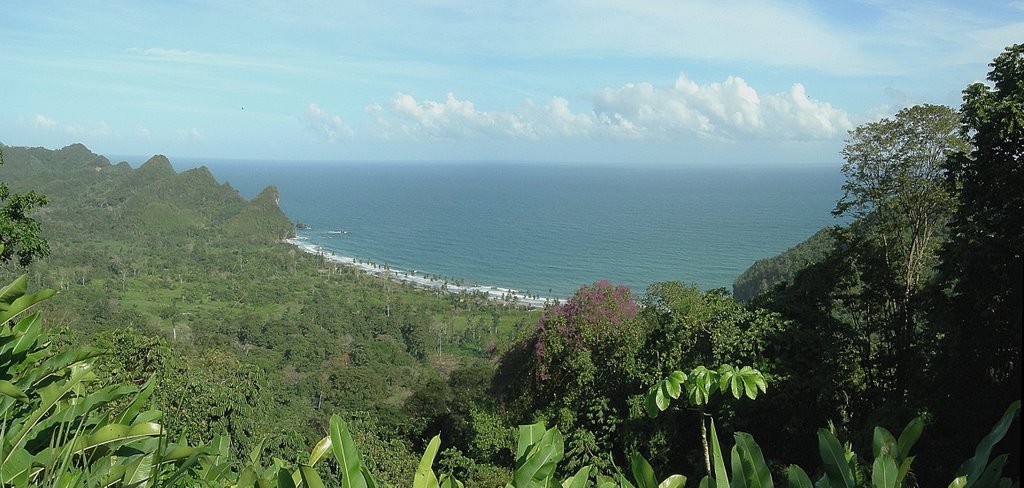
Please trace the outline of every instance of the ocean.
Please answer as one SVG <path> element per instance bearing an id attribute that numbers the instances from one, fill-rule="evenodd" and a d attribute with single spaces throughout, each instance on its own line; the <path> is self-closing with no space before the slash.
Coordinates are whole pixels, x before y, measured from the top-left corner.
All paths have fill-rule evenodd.
<path id="1" fill-rule="evenodd" d="M 171 159 L 178 171 L 203 164 L 222 182 L 227 181 L 249 199 L 268 185 L 276 185 L 281 195 L 280 206 L 293 222 L 302 222 L 310 228 L 296 231 L 305 241 L 331 253 L 473 284 L 499 286 L 547 297 L 567 297 L 582 285 L 604 280 L 630 286 L 638 296 L 653 282 L 675 280 L 706 288 L 731 287 L 733 280 L 756 260 L 776 254 L 804 240 L 820 228 L 837 223 L 830 213 L 841 193 L 842 176 L 837 166 L 659 167 L 600 164 L 481 162 L 310 162 Z"/>

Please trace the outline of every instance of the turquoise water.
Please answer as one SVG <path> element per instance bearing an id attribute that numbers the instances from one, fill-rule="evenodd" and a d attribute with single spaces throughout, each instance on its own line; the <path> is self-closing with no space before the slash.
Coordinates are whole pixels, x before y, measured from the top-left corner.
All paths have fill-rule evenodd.
<path id="1" fill-rule="evenodd" d="M 840 196 L 842 177 L 837 167 L 649 167 L 641 169 L 610 165 L 518 163 L 372 162 L 311 163 L 262 161 L 172 160 L 179 170 L 205 163 L 220 181 L 228 181 L 249 199 L 270 183 L 280 188 L 282 208 L 291 219 L 311 226 L 299 234 L 334 253 L 486 285 L 499 285 L 546 296 L 565 297 L 581 285 L 607 279 L 642 293 L 648 284 L 669 279 L 698 284 L 703 288 L 730 287 L 733 280 L 757 259 L 774 255 L 798 243 L 822 227 L 836 223 L 829 213 Z"/>

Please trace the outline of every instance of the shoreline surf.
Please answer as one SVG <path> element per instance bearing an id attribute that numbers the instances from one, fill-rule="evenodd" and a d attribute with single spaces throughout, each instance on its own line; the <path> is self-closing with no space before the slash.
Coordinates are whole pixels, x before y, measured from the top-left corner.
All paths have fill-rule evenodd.
<path id="1" fill-rule="evenodd" d="M 561 303 L 565 299 L 532 295 L 519 290 L 492 285 L 467 284 L 443 278 L 435 278 L 429 273 L 425 274 L 421 271 L 398 268 L 348 256 L 342 256 L 311 242 L 305 236 L 296 236 L 283 240 L 306 253 L 321 256 L 328 261 L 350 267 L 372 276 L 383 276 L 396 282 L 417 286 L 425 289 L 438 290 L 451 294 L 468 293 L 480 293 L 485 295 L 488 299 L 530 309 L 537 309 Z"/>

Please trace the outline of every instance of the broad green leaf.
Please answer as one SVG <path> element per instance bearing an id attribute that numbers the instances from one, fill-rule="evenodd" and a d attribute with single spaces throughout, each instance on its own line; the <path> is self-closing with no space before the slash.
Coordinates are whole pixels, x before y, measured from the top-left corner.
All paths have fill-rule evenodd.
<path id="1" fill-rule="evenodd" d="M 873 457 L 877 459 L 881 456 L 886 454 L 897 458 L 899 449 L 897 442 L 894 436 L 887 430 L 877 425 L 874 429 L 872 447 Z"/>
<path id="2" fill-rule="evenodd" d="M 6 459 L 0 467 L 0 480 L 5 485 L 11 485 L 18 486 L 15 480 L 25 475 L 31 468 L 33 459 L 31 454 L 21 447 L 8 454 L 4 453 Z M 5 442 L 4 448 L 9 449 Z"/>
<path id="3" fill-rule="evenodd" d="M 668 477 L 659 484 L 657 488 L 682 488 L 685 486 L 687 478 L 682 475 L 676 474 Z"/>
<path id="4" fill-rule="evenodd" d="M 27 292 L 27 274 L 22 274 L 9 284 L 0 288 L 0 309 L 5 310 L 9 309 L 12 303 Z M 2 248 L 0 248 L 0 252 L 2 252 Z"/>
<path id="5" fill-rule="evenodd" d="M 37 367 L 33 367 L 31 374 L 26 374 L 26 379 L 19 382 L 23 385 L 27 382 L 32 385 L 38 385 L 52 382 L 52 377 L 66 377 L 69 368 L 71 369 L 92 363 L 91 359 L 101 356 L 103 352 L 97 348 L 82 347 L 52 356 L 48 358 L 41 364 Z"/>
<path id="6" fill-rule="evenodd" d="M 220 462 L 225 462 L 229 460 L 230 452 L 230 436 L 216 436 L 210 447 L 217 453 Z"/>
<path id="7" fill-rule="evenodd" d="M 93 434 L 86 436 L 81 436 L 77 438 L 74 454 L 78 454 L 84 451 L 115 442 L 128 441 L 145 437 L 156 437 L 163 434 L 163 430 L 161 425 L 154 423 L 143 423 L 131 426 L 118 424 L 109 424 L 99 428 Z"/>
<path id="8" fill-rule="evenodd" d="M 184 461 L 178 464 L 176 469 L 169 478 L 161 480 L 164 486 L 176 486 L 176 480 L 182 477 L 192 469 L 198 463 L 206 453 L 198 449 L 193 449 L 187 446 L 178 446 L 192 451 Z M 169 454 L 162 459 L 160 464 L 172 462 L 176 462 L 181 459 L 174 459 L 174 457 L 182 453 L 178 447 L 170 450 Z"/>
<path id="9" fill-rule="evenodd" d="M 678 399 L 682 392 L 682 384 L 686 381 L 687 377 L 686 374 L 681 371 L 675 370 L 666 379 L 668 386 L 667 390 L 672 399 Z"/>
<path id="10" fill-rule="evenodd" d="M 0 464 L 6 464 L 9 460 L 12 452 L 17 452 L 24 444 L 35 430 L 37 426 L 56 404 L 62 398 L 71 391 L 90 373 L 89 368 L 85 367 L 75 369 L 67 380 L 61 383 L 50 384 L 40 390 L 40 405 L 28 415 L 18 432 L 9 440 L 10 444 L 5 449 Z"/>
<path id="11" fill-rule="evenodd" d="M 256 483 L 257 488 L 281 488 L 277 482 L 273 481 L 275 476 L 271 475 L 265 479 L 261 478 L 257 478 Z M 294 485 L 294 482 L 290 481 L 288 482 Z"/>
<path id="12" fill-rule="evenodd" d="M 512 484 L 517 487 L 522 486 L 530 486 L 531 484 L 538 483 L 546 478 L 542 472 L 546 469 L 547 465 L 554 462 L 556 457 L 554 446 L 546 445 L 539 445 L 534 449 L 530 449 L 524 456 L 524 460 L 521 467 L 517 468 L 512 476 Z"/>
<path id="13" fill-rule="evenodd" d="M 306 465 L 299 465 L 298 472 L 303 486 L 310 488 L 324 488 L 324 484 L 317 472 L 313 467 Z"/>
<path id="14" fill-rule="evenodd" d="M 532 482 L 542 482 L 554 472 L 557 462 L 561 460 L 564 454 L 564 442 L 562 436 L 555 427 L 545 432 L 541 440 L 524 455 L 525 461 L 515 469 L 513 476 L 513 485 L 517 487 L 527 486 Z"/>
<path id="15" fill-rule="evenodd" d="M 972 482 L 968 477 L 968 486 L 987 487 L 994 487 L 999 485 L 1000 478 L 1002 477 L 1002 472 L 1008 458 L 1008 454 L 1003 454 L 998 456 L 991 461 L 978 479 Z"/>
<path id="16" fill-rule="evenodd" d="M 121 483 L 127 469 L 127 465 L 123 464 L 111 466 L 102 479 L 104 480 L 101 484 L 101 486 L 106 487 L 112 486 Z"/>
<path id="17" fill-rule="evenodd" d="M 173 445 L 168 447 L 159 459 L 160 464 L 171 463 L 176 462 L 191 457 L 200 451 L 192 447 L 185 445 Z"/>
<path id="18" fill-rule="evenodd" d="M 971 483 L 980 478 L 982 473 L 988 465 L 988 461 L 993 448 L 1005 435 L 1011 424 L 1018 414 L 1020 409 L 1020 399 L 1011 404 L 989 434 L 987 434 L 977 446 L 974 456 L 965 462 L 957 471 L 957 476 L 966 475 L 968 482 Z"/>
<path id="19" fill-rule="evenodd" d="M 731 488 L 748 488 L 746 479 L 744 473 L 741 456 L 739 452 L 739 447 L 735 444 L 731 451 L 730 459 L 733 478 Z"/>
<path id="20" fill-rule="evenodd" d="M 750 434 L 738 432 L 734 436 L 742 467 L 742 476 L 734 470 L 733 475 L 734 479 L 740 477 L 744 478 L 746 486 L 753 488 L 769 488 L 774 486 L 770 470 L 766 463 L 761 450 Z"/>
<path id="21" fill-rule="evenodd" d="M 725 465 L 725 463 L 718 440 L 714 422 L 711 418 L 710 427 L 709 440 L 711 448 L 711 453 L 713 468 L 715 488 L 730 488 L 728 476 Z"/>
<path id="22" fill-rule="evenodd" d="M 414 476 L 413 488 L 438 488 L 438 480 L 432 469 L 432 465 L 440 446 L 440 435 L 433 437 L 429 443 L 420 461 Z"/>
<path id="23" fill-rule="evenodd" d="M 965 488 L 967 485 L 967 476 L 959 476 L 952 481 L 948 486 L 948 488 Z"/>
<path id="24" fill-rule="evenodd" d="M 124 473 L 123 480 L 123 484 L 127 486 L 140 484 L 148 480 L 152 473 L 153 463 L 153 452 L 141 456 L 137 459 L 128 465 Z"/>
<path id="25" fill-rule="evenodd" d="M 701 378 L 693 378 L 686 386 L 688 400 L 691 404 L 698 405 L 704 405 L 707 403 L 709 395 L 709 391 L 706 383 L 701 381 Z"/>
<path id="26" fill-rule="evenodd" d="M 719 389 L 723 391 L 727 391 L 728 390 L 735 375 L 735 372 L 732 366 L 727 364 L 724 364 L 719 367 L 718 374 Z"/>
<path id="27" fill-rule="evenodd" d="M 660 410 L 656 401 L 656 391 L 659 389 L 656 384 L 655 386 L 651 388 L 645 396 L 644 401 L 645 399 L 644 406 L 646 415 L 650 418 L 656 418 Z"/>
<path id="28" fill-rule="evenodd" d="M 245 466 L 241 471 L 239 475 L 238 480 L 237 486 L 246 488 L 251 487 L 256 483 L 257 477 L 255 470 L 252 466 Z"/>
<path id="29" fill-rule="evenodd" d="M 667 389 L 663 381 L 655 390 L 654 394 L 655 398 L 655 403 L 659 411 L 663 411 L 667 409 L 670 401 L 670 397 L 667 393 Z"/>
<path id="30" fill-rule="evenodd" d="M 56 291 L 49 289 L 43 289 L 34 294 L 26 294 L 19 297 L 12 302 L 7 307 L 0 311 L 0 324 L 16 316 L 33 305 L 54 295 Z"/>
<path id="31" fill-rule="evenodd" d="M 855 484 L 854 478 L 843 448 L 836 437 L 832 433 L 826 429 L 818 429 L 819 453 L 823 463 L 823 468 L 828 479 L 833 487 L 846 488 L 854 488 Z"/>
<path id="32" fill-rule="evenodd" d="M 18 336 L 12 344 L 10 348 L 13 355 L 23 354 L 36 344 L 42 335 L 42 327 L 40 318 L 40 314 L 36 312 L 24 318 L 16 325 L 15 330 L 18 331 Z"/>
<path id="33" fill-rule="evenodd" d="M 316 444 L 311 452 L 310 457 L 307 463 L 310 466 L 315 466 L 332 448 L 332 443 L 330 435 L 324 437 Z M 254 450 L 253 454 L 250 455 L 250 459 L 253 464 L 258 463 L 258 451 Z M 260 444 L 262 446 L 262 440 Z"/>
<path id="34" fill-rule="evenodd" d="M 451 476 L 442 476 L 440 483 L 440 488 L 464 488 L 464 484 L 457 479 Z"/>
<path id="35" fill-rule="evenodd" d="M 360 471 L 367 486 L 367 488 L 377 488 L 378 484 L 376 480 L 365 465 L 360 465 Z"/>
<path id="36" fill-rule="evenodd" d="M 922 417 L 914 417 L 907 425 L 901 433 L 897 442 L 898 446 L 898 452 L 896 455 L 897 462 L 901 462 L 908 457 L 911 449 L 920 437 L 924 429 L 925 423 Z"/>
<path id="37" fill-rule="evenodd" d="M 349 433 L 347 424 L 335 414 L 330 421 L 330 434 L 333 450 L 342 472 L 342 478 L 341 483 L 343 488 L 367 488 L 367 484 L 360 470 L 361 464 L 358 451 Z"/>
<path id="38" fill-rule="evenodd" d="M 915 457 L 913 456 L 907 456 L 902 462 L 898 470 L 897 477 L 897 484 L 901 486 L 903 481 L 908 473 L 909 473 L 910 467 Z"/>
<path id="39" fill-rule="evenodd" d="M 262 456 L 263 447 L 267 439 L 267 435 L 263 435 L 250 452 L 248 456 L 248 461 L 250 465 L 259 465 L 261 454 Z M 306 464 L 313 466 L 314 464 L 314 460 Z"/>
<path id="40" fill-rule="evenodd" d="M 638 488 L 657 488 L 658 484 L 654 471 L 650 464 L 641 454 L 634 452 L 630 457 L 632 474 Z"/>
<path id="41" fill-rule="evenodd" d="M 13 398 L 24 403 L 27 403 L 29 399 L 27 395 L 23 391 L 13 384 L 5 380 L 0 380 L 0 394 Z"/>
<path id="42" fill-rule="evenodd" d="M 754 376 L 755 384 L 759 390 L 763 393 L 767 393 L 767 386 L 768 388 L 767 382 L 762 374 L 758 374 Z"/>
<path id="43" fill-rule="evenodd" d="M 803 469 L 796 465 L 790 465 L 786 470 L 787 477 L 789 484 L 789 488 L 813 488 L 813 485 L 809 477 Z"/>
<path id="44" fill-rule="evenodd" d="M 519 435 L 516 454 L 517 464 L 530 447 L 538 442 L 546 432 L 546 428 L 543 422 L 539 422 L 534 424 L 524 425 L 519 425 Z"/>
<path id="45" fill-rule="evenodd" d="M 562 488 L 586 488 L 591 468 L 592 467 L 588 465 L 579 469 L 576 474 L 565 480 L 561 483 Z"/>
<path id="46" fill-rule="evenodd" d="M 744 390 L 742 375 L 738 374 L 733 374 L 730 380 L 731 393 L 734 398 L 739 399 L 743 396 Z"/>
<path id="47" fill-rule="evenodd" d="M 223 479 L 231 469 L 232 466 L 229 460 L 223 460 L 223 461 L 210 465 L 202 474 L 202 479 L 209 482 L 212 482 Z M 287 469 L 282 471 L 287 473 Z"/>
<path id="48" fill-rule="evenodd" d="M 147 403 L 155 389 L 153 386 L 153 379 L 151 376 L 136 394 L 132 401 L 122 412 L 114 422 L 121 424 L 130 424 Z"/>
<path id="49" fill-rule="evenodd" d="M 896 488 L 898 481 L 898 469 L 895 461 L 891 455 L 883 453 L 875 459 L 872 468 L 872 488 Z"/>
<path id="50" fill-rule="evenodd" d="M 613 478 L 606 476 L 602 475 L 598 475 L 595 484 L 597 488 L 619 488 L 619 484 L 615 482 Z"/>
<path id="51" fill-rule="evenodd" d="M 158 410 L 148 410 L 150 411 L 143 412 L 137 415 L 135 419 L 137 423 L 146 422 L 154 422 L 162 418 L 163 414 Z M 230 442 L 230 436 L 221 436 L 227 438 Z M 185 443 L 184 439 L 181 439 L 180 442 Z"/>
<path id="52" fill-rule="evenodd" d="M 279 470 L 277 478 L 277 488 L 297 488 L 296 484 L 291 473 L 283 469 Z M 344 477 L 343 482 L 344 484 Z"/>
<path id="53" fill-rule="evenodd" d="M 743 383 L 744 391 L 747 397 L 753 400 L 757 398 L 758 392 L 767 392 L 767 384 L 762 373 L 756 369 L 748 365 L 749 366 L 743 366 L 737 374 L 741 379 Z"/>
<path id="54" fill-rule="evenodd" d="M 687 380 L 684 384 L 687 392 L 687 396 L 690 403 L 696 405 L 703 405 L 707 404 L 709 397 L 718 389 L 718 379 L 717 372 L 712 371 L 701 365 L 694 368 Z"/>

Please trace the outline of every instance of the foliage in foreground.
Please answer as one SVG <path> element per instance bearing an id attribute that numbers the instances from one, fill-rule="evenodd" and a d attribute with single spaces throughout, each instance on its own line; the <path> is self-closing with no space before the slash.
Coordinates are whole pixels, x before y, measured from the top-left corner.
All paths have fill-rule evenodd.
<path id="1" fill-rule="evenodd" d="M 0 426 L 0 486 L 149 486 L 322 487 L 328 485 L 315 468 L 332 453 L 340 475 L 337 482 L 345 488 L 371 488 L 382 486 L 367 469 L 346 423 L 339 416 L 331 416 L 329 433 L 315 446 L 305 462 L 293 465 L 276 458 L 268 467 L 260 464 L 262 446 L 258 445 L 246 459 L 232 458 L 229 438 L 218 436 L 207 446 L 194 447 L 171 441 L 160 423 L 162 413 L 145 409 L 154 390 L 118 384 L 92 389 L 89 383 L 96 378 L 92 370 L 100 351 L 85 347 L 57 353 L 42 331 L 39 313 L 23 314 L 29 307 L 53 295 L 52 289 L 28 294 L 25 275 L 0 290 Z M 807 472 L 794 465 L 786 469 L 786 486 L 803 488 L 812 486 L 892 488 L 906 486 L 914 457 L 909 454 L 925 426 L 921 418 L 911 421 L 898 438 L 879 426 L 875 431 L 871 469 L 829 429 L 819 429 L 818 436 L 822 467 L 813 486 Z M 507 487 L 572 488 L 595 486 L 602 488 L 673 488 L 686 486 L 687 477 L 676 474 L 660 480 L 640 453 L 631 454 L 629 475 L 616 468 L 614 475 L 597 474 L 586 464 L 564 479 L 558 465 L 565 457 L 564 439 L 558 429 L 539 423 L 520 427 L 514 473 Z M 702 406 L 718 390 L 753 399 L 767 388 L 763 375 L 750 367 L 736 368 L 727 365 L 713 371 L 700 366 L 687 374 L 676 371 L 650 389 L 649 414 L 667 409 L 670 398 L 679 398 L 685 389 L 689 402 Z M 713 419 L 710 423 L 708 475 L 701 480 L 700 487 L 774 487 L 772 473 L 753 437 L 738 431 L 727 462 Z M 1013 403 L 968 461 L 955 473 L 951 488 L 1011 486 L 1011 480 L 1001 477 L 1007 455 L 991 458 L 993 448 L 1004 436 L 1021 409 L 1019 401 Z M 450 475 L 437 475 L 432 467 L 441 443 L 437 435 L 428 444 L 413 477 L 413 488 L 457 488 L 464 484 Z"/>

